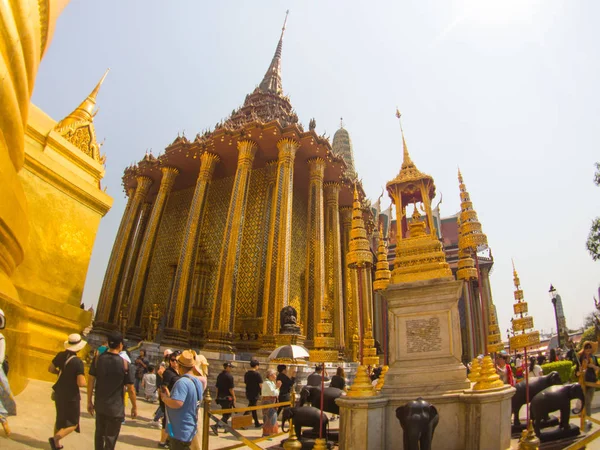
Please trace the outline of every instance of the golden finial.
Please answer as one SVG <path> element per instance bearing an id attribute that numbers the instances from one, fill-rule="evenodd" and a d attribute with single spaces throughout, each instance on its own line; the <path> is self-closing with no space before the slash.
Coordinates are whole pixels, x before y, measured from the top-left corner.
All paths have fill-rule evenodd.
<path id="1" fill-rule="evenodd" d="M 344 126 L 343 121 L 343 117 L 340 117 L 340 128 L 343 128 Z"/>
<path id="2" fill-rule="evenodd" d="M 403 159 L 402 168 L 404 168 L 415 165 L 414 164 L 410 157 L 407 146 L 401 120 L 401 114 L 398 108 L 396 108 L 396 117 L 398 118 L 401 132 L 403 147 Z"/>
<path id="3" fill-rule="evenodd" d="M 482 231 L 482 227 L 472 203 L 470 199 L 470 196 L 462 179 L 462 175 L 459 170 L 459 184 L 461 204 L 460 221 L 461 222 L 462 244 L 459 241 L 459 249 L 466 250 L 472 252 L 479 252 L 488 248 L 487 236 Z"/>
<path id="4" fill-rule="evenodd" d="M 81 104 L 72 112 L 58 123 L 56 127 L 57 130 L 63 129 L 73 124 L 83 121 L 91 122 L 95 114 L 94 112 L 94 108 L 96 104 L 96 98 L 101 86 L 105 79 L 110 69 L 107 69 L 103 76 L 93 90 Z"/>
<path id="5" fill-rule="evenodd" d="M 290 9 L 286 10 L 286 14 L 283 25 L 282 30 L 281 37 L 282 39 L 286 28 L 287 19 L 289 14 L 289 10 Z"/>
<path id="6" fill-rule="evenodd" d="M 459 167 L 458 170 L 458 176 L 459 184 L 463 184 L 463 178 Z"/>

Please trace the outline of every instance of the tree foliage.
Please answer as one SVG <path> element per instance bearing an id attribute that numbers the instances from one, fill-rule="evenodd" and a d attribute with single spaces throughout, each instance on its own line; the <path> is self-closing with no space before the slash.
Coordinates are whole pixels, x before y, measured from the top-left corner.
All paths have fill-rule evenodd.
<path id="1" fill-rule="evenodd" d="M 590 327 L 594 327 L 595 325 L 595 312 L 589 312 L 584 318 L 584 328 L 586 329 Z"/>
<path id="2" fill-rule="evenodd" d="M 592 222 L 591 228 L 587 239 L 586 244 L 587 249 L 591 256 L 594 261 L 600 260 L 600 217 L 596 217 Z M 596 161 L 595 165 L 596 167 L 596 171 L 594 175 L 594 183 L 598 186 L 600 186 L 600 163 Z"/>

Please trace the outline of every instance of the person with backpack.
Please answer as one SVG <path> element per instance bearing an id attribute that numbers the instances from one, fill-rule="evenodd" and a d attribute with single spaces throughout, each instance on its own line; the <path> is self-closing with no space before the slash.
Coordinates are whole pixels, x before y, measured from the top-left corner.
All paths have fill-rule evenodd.
<path id="1" fill-rule="evenodd" d="M 190 450 L 197 432 L 198 412 L 202 400 L 204 388 L 202 384 L 193 374 L 193 370 L 196 363 L 196 353 L 192 350 L 184 350 L 177 358 L 178 366 L 177 370 L 180 376 L 170 391 L 164 384 L 161 388 L 161 398 L 165 406 L 165 413 L 167 421 L 167 428 L 169 435 L 169 449 L 174 450 Z"/>
<path id="2" fill-rule="evenodd" d="M 129 363 L 120 356 L 123 346 L 123 337 L 121 333 L 115 332 L 108 337 L 109 349 L 95 360 L 90 367 L 88 376 L 87 409 L 90 414 L 96 417 L 95 444 L 95 450 L 114 450 L 125 414 L 124 397 L 124 390 L 126 387 L 132 404 L 130 417 L 135 418 L 137 414 L 137 401 L 134 386 L 134 372 Z"/>
<path id="3" fill-rule="evenodd" d="M 2 333 L 0 333 L 0 422 L 7 437 L 11 434 L 7 416 L 16 415 L 16 404 L 13 396 L 12 395 L 7 376 L 8 370 L 8 361 L 6 358 L 6 341 Z M 6 324 L 6 319 L 3 311 L 0 308 L 0 330 L 5 328 Z"/>
<path id="4" fill-rule="evenodd" d="M 53 392 L 52 397 L 55 403 L 56 417 L 53 436 L 48 439 L 52 450 L 61 449 L 60 441 L 74 431 L 79 433 L 80 407 L 80 387 L 86 387 L 85 373 L 83 361 L 76 354 L 88 344 L 79 334 L 70 334 L 64 344 L 65 350 L 58 353 L 47 368 L 50 373 L 58 375 L 57 382 L 52 386 Z"/>

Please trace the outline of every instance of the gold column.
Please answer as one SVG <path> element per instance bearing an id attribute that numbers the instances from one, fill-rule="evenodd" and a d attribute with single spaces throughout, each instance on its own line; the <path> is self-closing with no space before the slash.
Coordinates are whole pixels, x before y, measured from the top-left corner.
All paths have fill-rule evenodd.
<path id="1" fill-rule="evenodd" d="M 307 232 L 308 243 L 307 248 L 305 283 L 306 282 L 304 308 L 302 315 L 306 322 L 306 344 L 309 348 L 313 347 L 316 334 L 316 326 L 320 322 L 325 292 L 324 237 L 323 208 L 323 181 L 325 166 L 325 162 L 322 158 L 316 157 L 308 160 L 309 168 L 309 178 Z"/>
<path id="2" fill-rule="evenodd" d="M 352 206 L 341 206 L 340 211 L 341 226 L 342 258 L 343 292 L 344 300 L 345 338 L 346 356 L 352 355 L 353 341 L 353 334 L 358 334 L 358 327 L 356 318 L 357 308 L 357 303 L 355 292 L 355 278 L 353 273 L 349 270 L 347 258 L 347 254 L 349 250 L 350 234 L 352 223 Z"/>
<path id="3" fill-rule="evenodd" d="M 325 266 L 327 285 L 326 291 L 327 293 L 326 298 L 329 302 L 330 308 L 333 312 L 333 321 L 335 344 L 337 348 L 345 348 L 345 335 L 343 297 L 342 270 L 340 218 L 339 207 L 339 195 L 341 187 L 339 183 L 333 182 L 328 182 L 324 184 L 325 202 L 325 241 L 326 253 Z"/>
<path id="4" fill-rule="evenodd" d="M 216 286 L 213 303 L 211 330 L 209 334 L 209 340 L 208 349 L 232 352 L 233 330 L 235 319 L 235 297 L 243 228 L 252 166 L 257 148 L 256 143 L 250 140 L 243 140 L 237 142 L 238 154 L 238 163 L 222 242 Z"/>
<path id="5" fill-rule="evenodd" d="M 266 272 L 267 262 L 268 258 L 267 253 L 269 245 L 270 228 L 270 221 L 276 182 L 277 169 L 277 160 L 267 161 L 265 172 L 265 176 L 267 185 L 267 189 L 262 226 L 263 233 L 261 245 L 260 272 L 257 278 L 256 292 L 257 292 L 256 310 L 255 317 L 259 318 L 262 317 L 264 309 L 264 300 Z"/>
<path id="6" fill-rule="evenodd" d="M 201 226 L 207 203 L 208 191 L 216 165 L 220 160 L 218 155 L 205 151 L 200 158 L 200 169 L 187 221 L 178 264 L 176 271 L 172 295 L 168 308 L 168 316 L 163 343 L 168 344 L 175 344 L 188 345 L 188 339 L 187 320 L 184 320 L 184 312 L 191 295 L 191 289 L 196 262 Z"/>
<path id="7" fill-rule="evenodd" d="M 131 290 L 129 294 L 128 303 L 128 322 L 133 325 L 132 336 L 141 337 L 141 314 L 143 306 L 141 302 L 147 279 L 149 267 L 157 237 L 159 225 L 170 193 L 173 187 L 176 178 L 179 173 L 178 169 L 166 166 L 161 168 L 162 176 L 159 190 L 153 206 L 148 225 L 144 233 L 143 242 L 140 253 L 136 261 Z"/>
<path id="8" fill-rule="evenodd" d="M 293 167 L 296 152 L 300 144 L 292 138 L 283 138 L 277 142 L 278 151 L 277 178 L 272 207 L 269 231 L 270 229 L 267 257 L 267 268 L 266 272 L 264 304 L 266 314 L 263 329 L 263 347 L 267 349 L 275 346 L 274 336 L 279 330 L 279 311 L 289 303 L 289 282 L 291 247 L 292 208 L 293 188 Z"/>
<path id="9" fill-rule="evenodd" d="M 126 310 L 123 305 L 128 305 L 128 299 L 134 272 L 139 253 L 141 248 L 148 221 L 152 211 L 152 203 L 145 202 L 141 209 L 139 219 L 135 228 L 135 232 L 131 249 L 128 253 L 123 276 L 121 280 L 118 297 L 118 310 Z"/>
<path id="10" fill-rule="evenodd" d="M 125 207 L 117 233 L 115 239 L 103 281 L 101 292 L 105 290 L 108 283 L 109 278 L 108 274 L 113 272 L 118 252 L 118 248 L 122 245 L 121 243 L 131 207 L 132 205 L 135 192 L 135 188 L 130 188 L 125 192 L 128 199 Z M 97 329 L 99 324 L 99 319 L 105 317 L 110 306 L 108 302 L 102 300 L 102 296 L 101 296 L 98 303 L 94 328 Z"/>
<path id="11" fill-rule="evenodd" d="M 152 180 L 145 176 L 137 176 L 137 185 L 130 208 L 126 209 L 126 216 L 124 226 L 115 243 L 101 292 L 99 301 L 104 307 L 97 315 L 95 329 L 110 329 L 115 328 L 119 310 L 117 309 L 118 297 L 117 299 L 119 282 L 125 265 L 125 257 L 131 246 L 135 225 L 138 221 L 141 208 L 146 198 L 149 189 L 152 184 Z"/>

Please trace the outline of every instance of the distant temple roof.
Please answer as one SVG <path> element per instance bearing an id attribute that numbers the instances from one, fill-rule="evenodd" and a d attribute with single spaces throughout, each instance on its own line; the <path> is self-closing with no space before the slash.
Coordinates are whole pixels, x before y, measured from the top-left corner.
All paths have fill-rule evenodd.
<path id="1" fill-rule="evenodd" d="M 335 155 L 341 156 L 344 160 L 348 168 L 348 173 L 352 176 L 356 176 L 356 173 L 354 163 L 352 142 L 349 135 L 348 131 L 344 128 L 342 122 L 340 129 L 338 129 L 334 135 L 332 145 L 332 150 Z"/>

